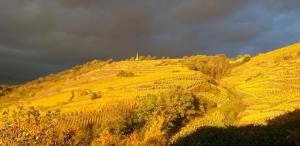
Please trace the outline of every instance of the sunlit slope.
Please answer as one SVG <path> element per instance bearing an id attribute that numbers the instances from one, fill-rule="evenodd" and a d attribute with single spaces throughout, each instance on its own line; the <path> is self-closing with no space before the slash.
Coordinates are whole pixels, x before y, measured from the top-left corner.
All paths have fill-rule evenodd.
<path id="1" fill-rule="evenodd" d="M 111 62 L 93 61 L 87 64 L 66 71 L 33 81 L 19 87 L 12 93 L 10 98 L 3 98 L 2 106 L 13 110 L 18 106 L 31 107 L 33 106 L 38 107 L 45 111 L 59 109 L 64 115 L 65 123 L 70 124 L 77 124 L 81 125 L 90 122 L 97 122 L 97 120 L 105 118 L 106 119 L 115 118 L 120 116 L 124 116 L 134 108 L 134 104 L 139 102 L 137 97 L 142 97 L 151 94 L 155 94 L 177 88 L 179 86 L 187 90 L 191 90 L 194 95 L 200 100 L 208 104 L 206 116 L 197 118 L 183 128 L 181 132 L 174 137 L 174 140 L 195 130 L 195 128 L 208 125 L 215 126 L 223 126 L 228 123 L 223 122 L 235 120 L 228 116 L 230 109 L 225 106 L 235 102 L 235 98 L 226 87 L 221 85 L 212 78 L 198 71 L 189 69 L 182 63 L 182 59 L 164 59 L 162 60 L 123 61 L 117 62 Z M 131 77 L 121 77 L 117 75 L 121 70 L 131 72 L 135 74 Z M 97 94 L 101 93 L 101 97 L 96 99 L 91 99 L 93 98 L 85 92 L 91 92 Z M 19 96 L 17 99 L 13 96 Z"/>
<path id="2" fill-rule="evenodd" d="M 102 106 L 109 107 L 118 106 L 119 103 L 129 102 L 127 104 L 134 104 L 135 97 L 158 93 L 168 89 L 172 89 L 180 86 L 187 89 L 191 89 L 203 82 L 207 82 L 207 79 L 199 72 L 188 69 L 178 62 L 178 59 L 167 59 L 165 60 L 154 60 L 132 61 L 108 62 L 104 62 L 94 61 L 82 66 L 73 68 L 73 69 L 37 80 L 18 87 L 10 96 L 13 98 L 3 98 L 2 107 L 6 107 L 13 108 L 20 105 L 25 107 L 34 106 L 39 106 L 46 110 L 53 109 L 60 109 L 63 113 L 101 110 Z M 116 75 L 122 70 L 131 72 L 135 75 L 132 77 L 120 77 Z M 97 94 L 101 93 L 101 97 L 94 100 L 92 100 L 90 95 L 85 95 L 84 92 L 91 92 Z"/>
<path id="3" fill-rule="evenodd" d="M 39 107 L 43 113 L 49 110 L 57 110 L 61 111 L 63 118 L 60 123 L 77 127 L 93 123 L 113 123 L 121 119 L 129 119 L 140 100 L 145 98 L 150 94 L 159 95 L 159 93 L 166 92 L 179 86 L 185 90 L 190 91 L 197 101 L 201 103 L 201 114 L 190 119 L 185 123 L 169 138 L 172 143 L 191 134 L 201 127 L 211 126 L 216 127 L 222 127 L 252 124 L 263 124 L 269 119 L 300 108 L 300 43 L 287 47 L 256 56 L 250 59 L 249 55 L 231 60 L 224 56 L 206 56 L 202 55 L 173 59 L 141 60 L 136 61 L 132 60 L 114 62 L 110 60 L 104 61 L 96 60 L 59 73 L 53 74 L 18 86 L 0 98 L 0 111 L 8 109 L 12 111 L 21 105 L 26 108 L 33 107 Z M 228 68 L 223 72 L 226 65 L 217 62 L 227 62 Z M 213 75 L 220 72 L 222 76 Z"/>
<path id="4" fill-rule="evenodd" d="M 293 110 L 300 107 L 300 45 L 299 43 L 267 53 L 259 55 L 253 58 L 247 63 L 233 69 L 231 73 L 224 81 L 235 87 L 237 91 L 244 95 L 242 102 L 247 108 L 238 115 L 239 120 L 238 124 L 264 123 L 266 120 Z"/>

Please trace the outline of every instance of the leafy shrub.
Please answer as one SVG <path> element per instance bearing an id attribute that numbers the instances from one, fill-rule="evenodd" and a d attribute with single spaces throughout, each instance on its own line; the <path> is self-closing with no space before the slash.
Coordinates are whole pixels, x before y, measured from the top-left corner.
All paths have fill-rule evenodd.
<path id="1" fill-rule="evenodd" d="M 143 144 L 142 136 L 137 132 L 135 131 L 129 135 L 128 138 L 127 138 L 122 141 L 122 145 L 125 146 L 142 146 L 142 142 Z"/>
<path id="2" fill-rule="evenodd" d="M 4 96 L 10 93 L 10 91 L 11 93 L 13 89 L 11 87 L 3 85 L 0 85 L 0 97 L 3 96 Z"/>
<path id="3" fill-rule="evenodd" d="M 82 65 L 78 65 L 72 68 L 71 70 L 73 75 L 79 75 L 89 72 L 89 71 L 97 69 L 102 67 L 113 62 L 112 59 L 110 59 L 105 61 L 103 60 L 93 60 L 87 63 Z"/>
<path id="4" fill-rule="evenodd" d="M 144 134 L 143 139 L 142 145 L 149 146 L 163 146 L 167 145 L 167 141 L 165 132 L 163 131 L 164 121 L 164 117 L 159 116 L 155 118 L 157 119 L 153 119 L 150 123 L 147 129 Z"/>
<path id="5" fill-rule="evenodd" d="M 169 133 L 176 131 L 182 124 L 191 119 L 191 118 L 199 113 L 198 109 L 199 105 L 199 101 L 196 101 L 196 98 L 189 92 L 179 87 L 174 90 L 169 91 L 158 95 L 149 95 L 146 97 L 138 97 L 137 101 L 139 101 L 136 106 L 136 121 L 137 125 L 141 127 L 145 125 L 147 121 L 151 121 L 157 117 L 160 116 L 164 118 L 163 130 L 165 130 Z"/>
<path id="6" fill-rule="evenodd" d="M 158 118 L 152 120 L 148 125 L 143 128 L 145 128 L 145 132 L 143 133 L 139 133 L 135 131 L 128 135 L 121 134 L 114 131 L 108 128 L 105 129 L 100 132 L 99 138 L 95 141 L 95 145 L 105 145 L 128 146 L 165 146 L 167 145 L 167 141 L 165 133 L 162 129 L 164 122 L 164 121 L 163 117 L 156 117 Z"/>
<path id="7" fill-rule="evenodd" d="M 89 94 L 91 98 L 91 100 L 94 100 L 102 97 L 102 93 L 99 91 L 97 92 L 93 92 L 89 93 Z"/>
<path id="8" fill-rule="evenodd" d="M 27 111 L 20 107 L 19 106 L 18 110 L 13 111 L 12 117 L 8 111 L 3 112 L 2 123 L 5 125 L 1 125 L 0 130 L 0 144 L 7 145 L 74 145 L 75 131 L 67 127 L 62 128 L 58 126 L 58 112 L 50 112 L 52 111 L 47 112 L 45 116 L 42 116 L 40 112 L 36 108 L 32 108 Z"/>
<path id="9" fill-rule="evenodd" d="M 251 55 L 247 54 L 243 55 L 238 55 L 237 57 L 230 61 L 231 66 L 234 67 L 238 66 L 250 61 L 251 59 Z"/>
<path id="10" fill-rule="evenodd" d="M 105 129 L 102 131 L 101 132 L 98 139 L 97 138 L 96 145 L 106 146 L 121 145 L 122 139 L 122 135 L 118 134 L 116 134 L 110 130 L 106 128 L 107 129 Z"/>
<path id="11" fill-rule="evenodd" d="M 183 64 L 189 68 L 189 69 L 199 71 L 212 77 L 217 79 L 223 77 L 227 73 L 230 68 L 230 66 L 229 59 L 224 55 L 219 55 L 215 56 L 195 56 L 189 57 L 184 59 Z"/>
<path id="12" fill-rule="evenodd" d="M 134 75 L 134 73 L 127 71 L 122 70 L 118 72 L 117 76 L 122 77 L 133 77 Z"/>
<path id="13" fill-rule="evenodd" d="M 251 55 L 247 54 L 243 56 L 243 62 L 247 62 L 251 60 Z"/>

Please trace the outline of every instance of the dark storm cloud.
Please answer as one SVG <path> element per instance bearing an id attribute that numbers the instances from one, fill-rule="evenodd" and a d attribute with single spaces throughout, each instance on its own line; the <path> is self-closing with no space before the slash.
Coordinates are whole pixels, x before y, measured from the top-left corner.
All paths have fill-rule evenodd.
<path id="1" fill-rule="evenodd" d="M 86 7 L 74 8 L 66 7 L 59 2 L 55 1 L 50 2 L 40 1 L 30 1 L 21 3 L 7 2 L 6 5 L 11 7 L 2 10 L 5 16 L 1 17 L 4 23 L 0 23 L 0 27 L 2 32 L 0 36 L 0 43 L 12 48 L 27 50 L 35 50 L 40 52 L 40 56 L 36 55 L 31 58 L 40 61 L 50 63 L 58 59 L 62 58 L 68 62 L 75 61 L 69 58 L 81 56 L 86 59 L 90 58 L 89 53 L 94 54 L 92 49 L 99 49 L 98 53 L 100 52 L 104 54 L 113 56 L 114 52 L 123 47 L 128 48 L 134 47 L 135 48 L 148 44 L 146 37 L 155 32 L 155 28 L 152 25 L 153 11 L 146 7 L 133 9 L 127 8 L 120 8 L 114 9 L 114 7 L 119 7 L 122 5 L 112 5 L 111 10 L 101 11 L 103 10 L 91 10 Z M 103 4 L 98 2 L 95 4 Z"/>
<path id="2" fill-rule="evenodd" d="M 148 1 L 134 0 L 55 0 L 48 1 L 37 0 L 0 0 L 0 82 L 5 80 L 16 81 L 24 81 L 64 69 L 77 64 L 93 59 L 106 59 L 110 58 L 121 59 L 134 55 L 137 51 L 141 54 L 149 54 L 161 56 L 180 56 L 204 53 L 208 54 L 225 53 L 232 55 L 249 52 L 254 53 L 262 51 L 258 47 L 264 47 L 263 51 L 285 44 L 293 42 L 299 37 L 300 31 L 298 26 L 300 20 L 296 19 L 298 14 L 297 9 L 299 5 L 298 0 L 268 0 L 264 1 L 236 0 L 155 0 Z M 283 40 L 274 42 L 273 39 Z M 291 26 L 286 29 L 286 25 Z"/>
<path id="3" fill-rule="evenodd" d="M 208 22 L 222 18 L 230 15 L 237 10 L 242 6 L 247 3 L 248 0 L 193 0 L 191 1 L 185 1 L 178 5 L 170 11 L 170 14 L 174 16 L 186 21 L 203 22 Z"/>

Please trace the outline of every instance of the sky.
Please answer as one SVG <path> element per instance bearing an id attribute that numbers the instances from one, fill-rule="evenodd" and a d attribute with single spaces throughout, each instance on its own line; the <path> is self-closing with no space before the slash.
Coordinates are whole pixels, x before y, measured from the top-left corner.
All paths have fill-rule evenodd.
<path id="1" fill-rule="evenodd" d="M 124 59 L 133 56 L 138 52 L 142 55 L 164 56 L 177 57 L 198 54 L 225 54 L 232 57 L 240 54 L 249 53 L 253 55 L 298 42 L 300 38 L 300 0 L 294 0 L 0 0 L 0 83 L 11 82 L 9 83 L 30 81 L 38 77 L 64 70 L 78 64 L 82 64 L 90 60 L 97 59 L 105 60 L 111 58 L 115 60 Z"/>

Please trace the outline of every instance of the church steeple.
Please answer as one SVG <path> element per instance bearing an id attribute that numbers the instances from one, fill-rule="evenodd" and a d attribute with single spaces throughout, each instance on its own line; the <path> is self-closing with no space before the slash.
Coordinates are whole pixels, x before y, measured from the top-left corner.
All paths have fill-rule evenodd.
<path id="1" fill-rule="evenodd" d="M 139 60 L 139 56 L 138 51 L 135 58 L 135 61 L 138 61 Z"/>

